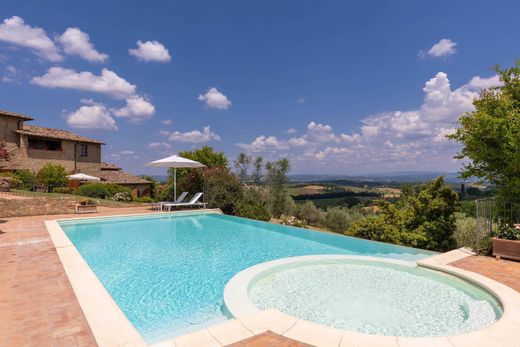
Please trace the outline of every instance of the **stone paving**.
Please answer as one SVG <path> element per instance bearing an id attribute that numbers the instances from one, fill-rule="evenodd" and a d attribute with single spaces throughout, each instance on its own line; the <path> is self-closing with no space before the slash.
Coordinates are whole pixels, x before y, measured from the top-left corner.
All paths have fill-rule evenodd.
<path id="1" fill-rule="evenodd" d="M 47 346 L 55 347 L 68 346 L 97 346 L 45 227 L 44 221 L 61 218 L 76 217 L 78 215 L 55 215 L 53 216 L 38 216 L 0 219 L 0 347 Z M 499 261 L 489 257 L 476 257 L 472 256 L 449 264 L 482 274 L 520 291 L 520 263 L 504 260 Z M 234 347 L 257 346 L 295 346 L 302 347 L 306 345 L 271 332 L 267 332 L 233 344 Z M 108 208 L 100 207 L 97 216 L 124 214 L 151 213 L 146 207 L 116 208 Z"/>

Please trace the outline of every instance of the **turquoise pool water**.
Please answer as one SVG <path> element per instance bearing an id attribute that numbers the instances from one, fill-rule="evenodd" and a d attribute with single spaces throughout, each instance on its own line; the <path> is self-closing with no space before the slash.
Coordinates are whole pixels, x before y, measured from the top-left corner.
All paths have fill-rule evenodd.
<path id="1" fill-rule="evenodd" d="M 414 261 L 430 256 L 431 252 L 326 233 L 317 232 L 217 214 L 162 214 L 148 216 L 65 221 L 59 223 L 62 228 L 126 315 L 147 342 L 152 343 L 227 319 L 222 311 L 224 286 L 233 275 L 246 268 L 259 263 L 280 258 L 316 254 L 349 254 L 385 257 Z"/>
<path id="2" fill-rule="evenodd" d="M 252 282 L 248 290 L 249 298 L 259 309 L 274 308 L 302 319 L 341 329 L 371 334 L 397 336 L 449 336 L 483 328 L 495 322 L 503 313 L 498 301 L 488 292 L 457 277 L 420 267 L 413 267 L 372 261 L 350 260 L 323 261 L 297 263 L 272 269 Z"/>

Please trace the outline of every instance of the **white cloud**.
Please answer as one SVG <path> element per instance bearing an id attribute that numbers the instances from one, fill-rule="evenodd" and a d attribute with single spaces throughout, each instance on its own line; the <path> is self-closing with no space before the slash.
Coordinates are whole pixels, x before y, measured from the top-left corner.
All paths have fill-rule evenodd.
<path id="1" fill-rule="evenodd" d="M 161 124 L 166 125 L 170 125 L 174 122 L 170 119 L 163 119 L 165 120 L 161 120 Z"/>
<path id="2" fill-rule="evenodd" d="M 165 142 L 150 142 L 147 147 L 151 149 L 158 150 L 167 150 L 172 148 L 172 147 L 169 143 Z"/>
<path id="3" fill-rule="evenodd" d="M 18 71 L 17 70 L 14 66 L 10 65 L 5 68 L 5 72 L 1 79 L 2 82 L 13 82 L 17 79 L 18 75 Z"/>
<path id="4" fill-rule="evenodd" d="M 0 41 L 4 41 L 17 46 L 28 48 L 40 57 L 48 61 L 57 62 L 63 60 L 63 56 L 59 52 L 54 42 L 50 39 L 42 28 L 32 27 L 26 24 L 23 19 L 17 16 L 5 19 L 0 26 Z"/>
<path id="5" fill-rule="evenodd" d="M 93 129 L 112 130 L 117 130 L 118 128 L 115 121 L 111 116 L 109 111 L 104 105 L 100 104 L 95 104 L 93 105 L 86 105 L 82 106 L 74 112 L 68 115 L 67 120 L 68 125 L 73 128 Z"/>
<path id="6" fill-rule="evenodd" d="M 500 81 L 498 75 L 495 76 L 487 78 L 483 78 L 479 76 L 476 76 L 471 79 L 468 85 L 468 87 L 475 90 L 486 89 L 494 87 L 503 85 L 503 82 Z"/>
<path id="7" fill-rule="evenodd" d="M 90 40 L 89 35 L 83 32 L 78 28 L 74 27 L 71 27 L 66 29 L 64 33 L 56 38 L 57 42 L 61 44 L 65 53 L 69 55 L 76 55 L 88 61 L 93 62 L 98 62 L 103 63 L 108 59 L 108 55 L 103 53 L 99 53 L 95 48 L 93 44 Z"/>
<path id="8" fill-rule="evenodd" d="M 227 97 L 227 96 L 220 92 L 215 87 L 211 87 L 205 94 L 198 96 L 198 100 L 204 102 L 207 106 L 211 108 L 224 109 L 228 109 L 231 105 L 231 101 Z"/>
<path id="9" fill-rule="evenodd" d="M 123 150 L 119 152 L 122 156 L 123 155 L 127 156 L 135 154 L 135 152 L 131 150 Z"/>
<path id="10" fill-rule="evenodd" d="M 284 131 L 288 134 L 294 134 L 298 131 L 294 128 L 290 128 Z"/>
<path id="11" fill-rule="evenodd" d="M 196 143 L 200 143 L 214 141 L 220 141 L 220 137 L 215 133 L 211 131 L 210 126 L 204 127 L 202 132 L 198 130 L 194 130 L 186 132 L 181 132 L 177 131 L 168 133 L 168 140 L 177 142 Z"/>
<path id="12" fill-rule="evenodd" d="M 129 54 L 134 56 L 143 61 L 150 62 L 169 62 L 171 59 L 169 52 L 164 45 L 157 41 L 149 41 L 143 42 L 139 40 L 137 43 L 137 48 L 133 49 L 129 49 Z"/>
<path id="13" fill-rule="evenodd" d="M 267 137 L 263 135 L 259 135 L 253 142 L 249 144 L 238 143 L 237 146 L 249 152 L 257 153 L 258 152 L 267 152 L 283 150 L 290 148 L 285 141 L 278 140 L 275 136 L 271 136 Z"/>
<path id="14" fill-rule="evenodd" d="M 109 95 L 116 98 L 123 98 L 133 96 L 136 90 L 136 86 L 128 82 L 119 76 L 113 71 L 103 68 L 99 76 L 95 75 L 88 71 L 78 72 L 74 70 L 60 67 L 51 67 L 43 76 L 39 76 L 31 78 L 31 83 L 41 86 L 51 88 L 64 88 L 71 89 L 94 92 Z"/>
<path id="15" fill-rule="evenodd" d="M 428 51 L 428 55 L 435 58 L 446 57 L 452 55 L 456 53 L 456 47 L 457 43 L 456 43 L 450 39 L 441 39 L 438 43 L 434 44 Z"/>
<path id="16" fill-rule="evenodd" d="M 150 119 L 155 113 L 155 109 L 154 105 L 147 100 L 140 96 L 133 96 L 126 99 L 126 106 L 122 107 L 113 111 L 116 116 L 126 118 L 133 122 L 139 122 L 143 120 Z"/>
<path id="17" fill-rule="evenodd" d="M 297 147 L 306 146 L 308 143 L 308 141 L 301 137 L 299 138 L 292 138 L 287 141 L 289 145 L 294 146 L 292 147 Z"/>
<path id="18" fill-rule="evenodd" d="M 448 76 L 441 71 L 423 85 L 424 100 L 421 106 L 415 109 L 384 112 L 366 117 L 362 120 L 358 131 L 348 134 L 343 133 L 337 134 L 331 125 L 314 122 L 309 123 L 305 134 L 285 140 L 270 136 L 261 135 L 249 144 L 236 144 L 247 151 L 264 153 L 272 158 L 279 153 L 287 153 L 293 159 L 296 166 L 306 171 L 313 165 L 327 165 L 327 170 L 358 170 L 350 173 L 413 170 L 456 170 L 460 166 L 453 158 L 459 146 L 445 137 L 454 131 L 453 125 L 460 115 L 474 109 L 472 102 L 478 96 L 481 89 L 493 87 L 502 84 L 496 76 L 485 78 L 477 76 L 458 88 L 452 89 Z"/>
<path id="19" fill-rule="evenodd" d="M 302 98 L 299 98 L 295 101 L 300 104 L 301 104 L 305 103 L 306 99 L 305 97 L 300 97 Z"/>

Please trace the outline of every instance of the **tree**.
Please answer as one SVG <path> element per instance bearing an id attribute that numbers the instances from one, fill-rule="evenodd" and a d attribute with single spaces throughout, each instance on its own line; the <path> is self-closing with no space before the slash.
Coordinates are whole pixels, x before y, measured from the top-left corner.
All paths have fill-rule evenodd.
<path id="1" fill-rule="evenodd" d="M 238 206 L 238 216 L 265 221 L 269 221 L 271 218 L 264 194 L 262 194 L 262 190 L 255 187 L 248 187 L 243 190 L 242 198 Z"/>
<path id="2" fill-rule="evenodd" d="M 249 169 L 249 166 L 251 162 L 251 158 L 246 154 L 244 153 L 240 153 L 237 157 L 234 162 L 234 165 L 237 171 L 237 174 L 241 182 L 243 183 L 247 181 Z"/>
<path id="3" fill-rule="evenodd" d="M 266 162 L 266 181 L 270 195 L 270 209 L 273 216 L 278 218 L 283 214 L 287 214 L 287 208 L 292 205 L 287 200 L 292 199 L 288 194 L 286 190 L 287 178 L 287 174 L 290 169 L 290 165 L 289 160 L 284 158 L 285 159 L 280 159 L 274 162 Z"/>
<path id="4" fill-rule="evenodd" d="M 468 163 L 464 165 L 460 175 L 464 178 L 477 177 L 496 186 L 499 198 L 505 201 L 520 202 L 520 140 L 520 60 L 517 60 L 513 68 L 501 69 L 498 65 L 495 69 L 502 83 L 500 86 L 481 91 L 479 97 L 473 101 L 475 110 L 461 116 L 458 121 L 459 125 L 454 134 L 447 136 L 462 143 L 463 147 L 456 157 L 458 159 L 470 159 Z"/>
<path id="5" fill-rule="evenodd" d="M 47 192 L 51 192 L 53 188 L 58 187 L 66 186 L 68 182 L 66 169 L 60 165 L 55 165 L 51 163 L 47 163 L 39 170 L 36 176 L 37 183 L 44 185 L 47 191 Z"/>
<path id="6" fill-rule="evenodd" d="M 253 171 L 251 177 L 252 180 L 254 184 L 258 186 L 262 183 L 263 175 L 263 159 L 260 155 L 254 159 L 253 164 Z"/>
<path id="7" fill-rule="evenodd" d="M 206 201 L 209 208 L 220 208 L 225 213 L 234 215 L 238 213 L 239 207 L 242 197 L 242 186 L 236 176 L 226 167 L 219 167 L 215 168 L 209 168 L 204 170 L 203 177 L 206 195 Z"/>
<path id="8" fill-rule="evenodd" d="M 302 204 L 298 205 L 296 209 L 296 216 L 297 218 L 306 222 L 311 225 L 316 225 L 314 226 L 320 225 L 323 221 L 323 212 L 319 209 L 316 206 L 311 200 L 307 200 Z"/>
<path id="9" fill-rule="evenodd" d="M 202 148 L 191 151 L 183 151 L 179 152 L 179 156 L 200 162 L 206 166 L 206 168 L 196 169 L 177 169 L 177 191 L 187 191 L 192 193 L 204 191 L 204 184 L 203 173 L 205 169 L 220 168 L 226 168 L 229 162 L 223 152 L 216 152 L 211 146 L 203 146 Z M 165 189 L 161 191 L 160 199 L 167 200 L 173 199 L 173 182 L 174 170 L 170 167 L 169 172 L 168 184 Z"/>
<path id="10" fill-rule="evenodd" d="M 228 161 L 226 157 L 223 152 L 217 152 L 211 147 L 206 145 L 199 149 L 192 151 L 183 151 L 179 152 L 179 156 L 189 159 L 197 161 L 205 165 L 209 168 L 226 167 L 228 166 Z"/>
<path id="11" fill-rule="evenodd" d="M 383 200 L 376 202 L 381 212 L 376 216 L 364 218 L 353 223 L 347 233 L 352 236 L 360 237 L 378 241 L 388 242 L 402 245 L 423 248 L 438 251 L 446 251 L 454 248 L 456 244 L 453 234 L 456 228 L 456 222 L 454 214 L 458 203 L 458 194 L 446 185 L 442 176 L 422 186 L 418 191 L 411 190 L 403 197 L 401 202 L 395 205 Z"/>

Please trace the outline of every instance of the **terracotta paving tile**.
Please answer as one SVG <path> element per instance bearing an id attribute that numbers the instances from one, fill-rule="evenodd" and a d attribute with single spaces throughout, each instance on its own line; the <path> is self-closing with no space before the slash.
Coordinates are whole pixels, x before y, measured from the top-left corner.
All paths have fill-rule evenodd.
<path id="1" fill-rule="evenodd" d="M 95 341 L 63 268 L 52 242 L 44 225 L 44 221 L 77 216 L 78 215 L 57 215 L 53 216 L 41 216 L 0 219 L 0 300 L 0 347 L 7 347 L 69 347 L 96 347 Z M 136 208 L 100 208 L 98 215 L 109 215 L 151 212 L 142 207 Z"/>
<path id="2" fill-rule="evenodd" d="M 310 347 L 310 345 L 294 340 L 288 338 L 274 333 L 269 331 L 263 333 L 232 344 L 226 347 Z"/>
<path id="3" fill-rule="evenodd" d="M 504 284 L 520 292 L 520 262 L 505 260 L 498 260 L 493 257 L 481 256 L 470 256 L 449 264 L 451 265 L 466 270 L 481 274 Z"/>

